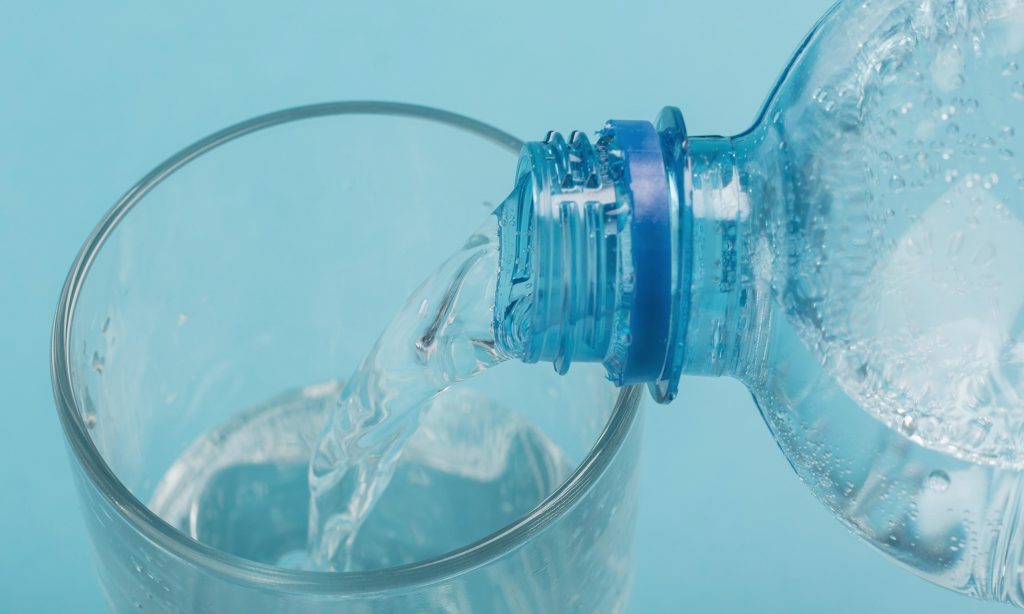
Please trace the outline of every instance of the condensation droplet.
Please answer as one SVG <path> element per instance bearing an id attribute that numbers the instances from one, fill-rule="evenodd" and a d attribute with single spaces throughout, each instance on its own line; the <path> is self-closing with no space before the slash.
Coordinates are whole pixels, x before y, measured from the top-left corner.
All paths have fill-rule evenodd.
<path id="1" fill-rule="evenodd" d="M 889 187 L 895 190 L 899 190 L 905 188 L 906 183 L 902 176 L 898 175 L 894 175 L 890 178 Z"/>
<path id="2" fill-rule="evenodd" d="M 914 420 L 913 416 L 908 415 L 903 418 L 900 424 L 901 431 L 908 437 L 913 436 L 917 430 L 917 426 Z"/>
<path id="3" fill-rule="evenodd" d="M 92 411 L 87 410 L 82 413 L 83 422 L 88 429 L 92 429 L 96 426 L 98 419 L 96 413 Z"/>
<path id="4" fill-rule="evenodd" d="M 949 475 L 944 471 L 940 470 L 936 470 L 927 475 L 926 484 L 928 489 L 934 492 L 944 492 L 948 490 L 951 482 Z"/>
<path id="5" fill-rule="evenodd" d="M 1011 94 L 1013 98 L 1017 100 L 1024 101 L 1024 81 L 1016 81 L 1013 85 L 1011 89 Z"/>
<path id="6" fill-rule="evenodd" d="M 991 422 L 983 420 L 976 419 L 971 421 L 967 428 L 963 441 L 968 445 L 976 448 L 981 446 L 988 437 L 991 430 Z"/>
<path id="7" fill-rule="evenodd" d="M 1019 64 L 1015 61 L 1011 61 L 1004 65 L 1001 74 L 1006 77 L 1009 77 L 1015 74 L 1019 71 Z"/>
<path id="8" fill-rule="evenodd" d="M 98 373 L 103 373 L 105 366 L 105 359 L 98 351 L 93 353 L 91 362 L 91 366 L 94 371 Z"/>
<path id="9" fill-rule="evenodd" d="M 188 322 L 189 316 L 188 314 L 183 312 L 178 315 L 176 322 L 178 326 L 181 326 Z"/>

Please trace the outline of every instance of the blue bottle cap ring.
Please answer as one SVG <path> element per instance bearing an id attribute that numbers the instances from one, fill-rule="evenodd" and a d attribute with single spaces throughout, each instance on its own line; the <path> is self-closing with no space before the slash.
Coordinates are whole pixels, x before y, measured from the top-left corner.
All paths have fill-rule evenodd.
<path id="1" fill-rule="evenodd" d="M 631 209 L 631 243 L 633 282 L 629 327 L 629 339 L 625 363 L 616 378 L 618 384 L 652 383 L 662 377 L 670 336 L 671 282 L 672 262 L 670 189 L 659 135 L 650 122 L 614 120 L 607 123 L 604 134 L 614 137 L 615 146 L 622 154 L 627 179 L 621 184 L 629 190 L 619 198 L 628 197 Z"/>

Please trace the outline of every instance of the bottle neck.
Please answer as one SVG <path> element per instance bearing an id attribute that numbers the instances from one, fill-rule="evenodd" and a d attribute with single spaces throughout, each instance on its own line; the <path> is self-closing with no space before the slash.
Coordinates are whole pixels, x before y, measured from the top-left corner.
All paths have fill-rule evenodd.
<path id="1" fill-rule="evenodd" d="M 749 254 L 753 216 L 750 188 L 744 182 L 740 141 L 716 137 L 688 139 L 680 113 L 670 108 L 662 112 L 656 127 L 646 122 L 609 122 L 593 143 L 579 132 L 567 140 L 552 132 L 544 142 L 527 144 L 521 157 L 516 189 L 498 210 L 500 259 L 494 322 L 495 341 L 502 352 L 527 362 L 550 361 L 561 374 L 574 362 L 602 362 L 616 385 L 647 383 L 658 401 L 672 400 L 681 374 L 712 375 L 736 374 L 743 364 L 745 335 L 755 296 Z"/>
<path id="2" fill-rule="evenodd" d="M 685 304 L 685 336 L 679 373 L 691 375 L 737 375 L 745 364 L 745 343 L 757 296 L 751 257 L 753 246 L 754 193 L 741 166 L 744 157 L 736 140 L 722 137 L 705 137 L 689 139 L 685 183 L 684 232 L 681 240 L 687 265 L 680 295 Z"/>

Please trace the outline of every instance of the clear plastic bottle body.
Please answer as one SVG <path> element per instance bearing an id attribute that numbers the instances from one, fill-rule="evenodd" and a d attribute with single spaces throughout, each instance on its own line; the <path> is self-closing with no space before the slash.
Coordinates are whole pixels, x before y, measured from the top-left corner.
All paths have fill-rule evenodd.
<path id="1" fill-rule="evenodd" d="M 737 141 L 743 182 L 755 207 L 747 244 L 754 283 L 774 304 L 750 320 L 766 338 L 736 373 L 751 389 L 781 448 L 808 486 L 844 523 L 888 555 L 935 582 L 969 594 L 1023 605 L 1022 576 L 1021 493 L 1024 414 L 1020 323 L 1024 298 L 1020 266 L 1024 253 L 1024 176 L 1017 156 L 1024 152 L 1024 99 L 1019 64 L 1024 61 L 1024 3 L 1006 1 L 910 3 L 891 1 L 840 4 L 813 34 L 755 130 Z"/>
<path id="2" fill-rule="evenodd" d="M 669 400 L 681 375 L 729 375 L 746 383 L 784 453 L 815 495 L 857 534 L 914 572 L 954 590 L 1024 606 L 1024 540 L 1020 510 L 1024 469 L 1024 193 L 1024 72 L 1024 2 L 1017 0 L 848 1 L 836 5 L 801 46 L 752 130 L 736 137 L 687 138 L 679 113 L 664 113 L 658 123 L 670 217 L 670 331 L 659 338 L 663 371 L 649 380 L 657 397 Z M 632 183 L 628 146 L 617 144 L 624 126 L 613 123 L 598 135 L 597 155 L 576 137 L 532 156 L 565 160 L 565 168 L 601 166 L 601 172 L 563 173 L 566 180 L 545 183 L 549 170 L 534 171 L 532 195 L 521 171 L 518 210 L 504 229 L 514 229 L 531 270 L 517 272 L 520 294 L 513 310 L 499 290 L 495 321 L 500 347 L 530 361 L 552 359 L 561 371 L 573 360 L 603 361 L 614 381 L 633 381 L 626 356 L 638 337 L 638 312 L 622 308 L 639 292 L 636 228 L 622 214 L 644 198 Z M 565 219 L 591 220 L 566 233 Z M 506 266 L 506 297 L 514 284 Z M 536 351 L 541 337 L 549 351 Z"/>
<path id="3" fill-rule="evenodd" d="M 1024 83 L 1018 67 L 1024 60 L 1024 3 L 1005 1 L 912 3 L 893 0 L 863 4 L 843 2 L 815 33 L 756 130 L 738 140 L 740 174 L 756 208 L 752 231 L 767 243 L 771 291 L 799 334 L 865 409 L 890 426 L 937 449 L 984 464 L 1024 467 L 1024 407 L 1020 402 L 1024 392 L 1016 346 L 1024 289 L 1018 263 L 1024 259 L 1024 174 L 1018 158 L 1024 146 Z"/>

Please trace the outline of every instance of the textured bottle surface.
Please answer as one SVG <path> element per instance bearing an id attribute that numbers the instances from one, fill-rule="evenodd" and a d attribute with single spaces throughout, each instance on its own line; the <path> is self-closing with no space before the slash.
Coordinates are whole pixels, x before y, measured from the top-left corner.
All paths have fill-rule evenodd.
<path id="1" fill-rule="evenodd" d="M 757 129 L 736 141 L 742 188 L 735 202 L 741 243 L 749 255 L 736 274 L 771 304 L 753 312 L 749 329 L 768 333 L 736 375 L 749 384 L 780 444 L 809 486 L 844 522 L 886 552 L 939 583 L 967 592 L 1021 604 L 1022 542 L 1019 514 L 1024 463 L 1024 227 L 1024 176 L 1019 161 L 1024 152 L 1024 3 L 998 0 L 973 2 L 849 2 L 841 4 L 813 37 Z"/>
<path id="2" fill-rule="evenodd" d="M 1019 265 L 1024 258 L 1024 179 L 1017 156 L 1024 155 L 1024 77 L 1018 66 L 1024 59 L 1024 6 L 1014 2 L 844 3 L 845 19 L 826 21 L 807 57 L 787 80 L 792 84 L 775 103 L 756 149 L 777 148 L 783 185 L 751 175 L 746 181 L 759 204 L 754 229 L 769 239 L 773 291 L 797 331 L 845 391 L 866 410 L 914 440 L 975 462 L 1020 467 L 1024 462 L 1024 415 L 1020 318 L 1024 287 Z"/>

